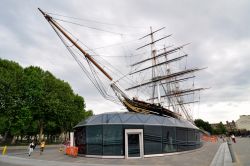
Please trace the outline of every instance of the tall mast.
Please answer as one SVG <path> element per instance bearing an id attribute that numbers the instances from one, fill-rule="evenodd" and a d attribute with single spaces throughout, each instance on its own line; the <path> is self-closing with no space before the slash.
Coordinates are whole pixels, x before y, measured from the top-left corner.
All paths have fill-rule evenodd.
<path id="1" fill-rule="evenodd" d="M 169 108 L 171 104 L 173 108 L 173 110 L 175 110 L 175 106 L 176 105 L 172 104 L 172 99 L 169 97 L 167 97 L 168 102 L 168 106 Z M 164 89 L 165 92 L 165 93 L 171 91 L 171 83 L 166 83 L 166 90 Z M 170 73 L 170 69 L 168 64 L 166 64 L 167 75 L 171 74 Z M 168 54 L 163 55 L 165 56 L 165 60 L 168 61 Z M 167 52 L 166 46 L 164 44 L 164 52 Z M 164 85 L 162 85 L 163 89 L 164 87 Z M 171 82 L 171 81 L 172 80 L 168 81 Z"/>
<path id="2" fill-rule="evenodd" d="M 96 66 L 111 82 L 113 80 L 111 76 L 97 63 L 96 62 L 89 54 L 85 51 L 70 37 L 59 25 L 51 16 L 45 13 L 39 8 L 38 9 L 43 15 L 49 23 L 50 23 L 62 33 L 75 47 L 79 49 L 80 52 L 82 52 L 82 54 Z"/>
<path id="3" fill-rule="evenodd" d="M 150 32 L 151 40 L 151 44 L 152 42 L 151 47 L 152 62 L 152 66 L 156 66 L 157 62 L 156 64 L 156 50 L 155 46 L 154 42 L 155 43 L 153 34 L 154 34 L 151 26 L 150 28 L 151 34 Z M 157 92 L 158 100 L 159 104 L 161 102 L 161 98 L 160 91 L 159 83 L 157 82 L 158 83 L 154 83 L 153 86 L 152 91 L 153 89 L 152 96 L 153 98 L 152 103 L 154 103 L 155 89 L 156 85 L 157 87 Z M 152 68 L 152 78 L 154 78 L 159 75 L 157 75 L 157 70 L 156 68 Z"/>

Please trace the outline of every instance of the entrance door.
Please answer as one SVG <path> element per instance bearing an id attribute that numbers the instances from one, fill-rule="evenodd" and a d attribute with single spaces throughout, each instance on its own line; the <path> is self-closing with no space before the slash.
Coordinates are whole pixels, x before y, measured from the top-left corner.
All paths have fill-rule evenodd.
<path id="1" fill-rule="evenodd" d="M 144 150 L 143 145 L 143 130 L 141 129 L 125 129 L 125 158 L 143 158 L 144 153 L 143 155 Z"/>

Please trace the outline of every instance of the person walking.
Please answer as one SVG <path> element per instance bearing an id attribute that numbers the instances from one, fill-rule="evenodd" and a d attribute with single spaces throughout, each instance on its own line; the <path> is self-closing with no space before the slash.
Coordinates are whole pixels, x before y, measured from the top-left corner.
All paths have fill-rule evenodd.
<path id="1" fill-rule="evenodd" d="M 45 147 L 45 141 L 43 139 L 42 142 L 40 144 L 40 156 L 43 152 Z"/>
<path id="2" fill-rule="evenodd" d="M 33 151 L 35 146 L 33 140 L 29 145 L 29 149 L 28 147 L 29 151 L 28 153 L 30 157 L 31 155 L 31 154 Z"/>
<path id="3" fill-rule="evenodd" d="M 236 143 L 236 140 L 234 134 L 233 135 L 232 133 L 231 138 L 234 143 Z"/>

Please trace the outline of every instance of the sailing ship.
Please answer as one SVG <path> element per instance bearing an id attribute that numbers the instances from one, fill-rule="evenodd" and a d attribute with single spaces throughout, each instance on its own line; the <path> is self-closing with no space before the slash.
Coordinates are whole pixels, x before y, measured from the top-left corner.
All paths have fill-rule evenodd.
<path id="1" fill-rule="evenodd" d="M 180 88 L 181 83 L 194 78 L 194 73 L 203 69 L 203 68 L 187 68 L 177 71 L 173 71 L 170 67 L 171 64 L 182 60 L 189 55 L 185 54 L 170 59 L 169 56 L 174 53 L 178 52 L 184 48 L 187 44 L 172 48 L 164 47 L 160 53 L 156 49 L 155 44 L 158 42 L 171 36 L 171 34 L 158 39 L 154 40 L 154 35 L 165 28 L 161 28 L 154 31 L 150 26 L 150 33 L 139 39 L 150 38 L 151 42 L 136 49 L 138 50 L 147 47 L 151 46 L 150 52 L 151 56 L 145 59 L 136 62 L 131 65 L 132 69 L 126 76 L 139 77 L 141 73 L 150 71 L 149 78 L 142 82 L 136 83 L 131 86 L 124 89 L 119 85 L 119 81 L 125 76 L 116 80 L 106 71 L 104 67 L 100 65 L 94 57 L 79 45 L 78 41 L 73 39 L 72 34 L 63 28 L 50 14 L 46 13 L 39 8 L 39 10 L 55 31 L 71 54 L 90 79 L 105 98 L 109 98 L 110 97 L 101 85 L 102 81 L 99 77 L 96 71 L 101 72 L 105 76 L 109 83 L 108 83 L 118 100 L 125 106 L 128 111 L 145 114 L 153 114 L 161 116 L 166 116 L 180 119 L 185 117 L 187 120 L 192 121 L 192 117 L 189 113 L 187 105 L 198 102 L 200 101 L 183 101 L 187 98 L 186 96 L 194 95 L 195 92 L 199 92 L 206 88 L 195 88 L 193 87 L 185 89 Z M 137 96 L 131 96 L 127 93 L 133 90 L 137 91 L 141 89 L 143 91 L 147 90 L 150 94 L 150 97 L 146 99 L 141 99 Z M 87 72 L 86 68 L 79 59 L 72 51 L 72 47 L 76 48 L 82 55 L 85 59 L 91 70 L 91 72 Z M 151 65 L 145 67 L 146 63 Z M 139 66 L 145 66 L 142 68 Z"/>

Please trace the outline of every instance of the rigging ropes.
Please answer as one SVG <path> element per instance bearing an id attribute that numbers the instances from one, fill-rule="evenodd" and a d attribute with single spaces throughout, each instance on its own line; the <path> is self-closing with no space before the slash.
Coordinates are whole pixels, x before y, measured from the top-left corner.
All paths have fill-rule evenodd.
<path id="1" fill-rule="evenodd" d="M 124 35 L 122 33 L 114 32 L 102 29 L 96 28 L 97 27 L 92 27 L 81 24 L 66 20 L 64 20 L 56 18 L 53 17 L 53 19 L 63 22 L 64 22 L 76 25 L 84 27 L 91 29 L 92 29 L 96 30 L 110 33 L 118 35 Z"/>
<path id="2" fill-rule="evenodd" d="M 91 22 L 99 24 L 107 25 L 112 26 L 126 27 L 130 28 L 139 29 L 144 29 L 148 27 L 136 26 L 127 25 L 117 24 L 111 23 L 98 21 L 94 20 L 81 18 L 69 16 L 63 15 L 62 14 L 48 13 L 48 14 L 61 17 L 72 19 L 84 21 Z"/>
<path id="3" fill-rule="evenodd" d="M 73 38 L 75 38 L 76 41 L 79 42 L 89 50 L 86 51 L 91 51 L 94 55 L 95 56 L 96 56 L 101 59 L 100 60 L 96 59 L 94 60 L 96 61 L 100 64 L 104 64 L 105 62 L 105 65 L 104 65 L 106 68 L 107 69 L 119 78 L 120 78 L 121 74 L 124 79 L 122 80 L 130 84 L 137 83 L 135 82 L 127 76 L 129 75 L 127 74 L 123 75 L 125 74 L 123 73 L 115 67 L 110 63 L 107 61 L 101 56 L 97 54 L 94 50 L 90 48 L 79 39 L 75 36 L 69 31 L 65 28 L 59 25 L 62 29 L 69 33 Z M 66 46 L 67 48 L 72 46 L 67 46 L 67 43 Z M 116 80 L 118 81 L 114 81 L 117 82 L 121 79 Z M 91 64 L 93 63 L 89 63 L 89 65 Z M 84 67 L 84 65 L 81 66 Z M 93 56 L 92 57 L 93 59 Z"/>
<path id="4" fill-rule="evenodd" d="M 107 92 L 104 85 L 100 79 L 94 67 L 89 61 L 85 56 L 85 58 L 89 66 L 91 73 L 87 70 L 77 56 L 74 52 L 72 48 L 71 47 L 73 46 L 69 46 L 67 43 L 67 42 L 54 26 L 50 23 L 51 26 L 63 43 L 71 55 L 75 60 L 78 64 L 82 70 L 87 76 L 100 93 L 103 97 L 114 102 L 116 102 L 115 98 L 107 93 Z"/>

